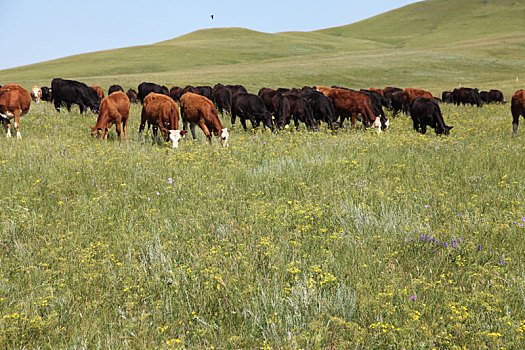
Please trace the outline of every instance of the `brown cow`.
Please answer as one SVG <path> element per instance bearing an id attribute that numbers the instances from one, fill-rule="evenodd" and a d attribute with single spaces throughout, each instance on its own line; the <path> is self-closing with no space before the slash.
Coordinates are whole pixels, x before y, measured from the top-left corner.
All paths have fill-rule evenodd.
<path id="1" fill-rule="evenodd" d="M 139 141 L 140 141 L 146 121 L 151 124 L 160 128 L 163 137 L 172 141 L 172 147 L 174 148 L 178 147 L 178 142 L 187 131 L 185 130 L 179 130 L 179 114 L 178 107 L 175 101 L 168 96 L 161 94 L 151 92 L 144 98 L 141 116 L 141 121 L 139 129 Z"/>
<path id="2" fill-rule="evenodd" d="M 115 123 L 117 133 L 120 140 L 122 140 L 121 133 L 121 124 L 122 122 L 124 133 L 124 138 L 127 138 L 127 125 L 129 114 L 130 102 L 127 96 L 123 92 L 117 91 L 102 100 L 99 111 L 97 122 L 95 126 L 91 126 L 93 136 L 98 136 L 100 130 L 102 130 L 101 138 L 107 140 L 108 130 Z"/>
<path id="3" fill-rule="evenodd" d="M 11 125 L 10 120 L 14 117 L 14 126 L 17 131 L 17 138 L 21 139 L 20 126 L 20 116 L 26 114 L 29 110 L 31 102 L 31 98 L 29 92 L 19 85 L 9 83 L 0 88 L 0 117 L 4 118 L 3 123 L 7 131 L 7 137 L 11 137 Z"/>
<path id="4" fill-rule="evenodd" d="M 524 117 L 525 119 L 525 90 L 519 90 L 517 91 L 516 91 L 512 98 L 511 107 L 512 114 L 513 118 L 513 131 L 516 135 L 519 124 L 519 117 L 520 115 Z"/>
<path id="5" fill-rule="evenodd" d="M 31 89 L 30 95 L 32 100 L 38 103 L 40 102 L 42 96 L 42 92 L 40 87 L 36 86 L 33 86 Z"/>
<path id="6" fill-rule="evenodd" d="M 196 139 L 195 130 L 195 125 L 198 125 L 203 131 L 207 138 L 207 142 L 211 144 L 211 132 L 213 132 L 216 137 L 220 138 L 224 147 L 228 147 L 229 130 L 223 127 L 218 117 L 217 111 L 212 101 L 205 97 L 191 92 L 187 92 L 180 97 L 181 109 L 181 114 L 184 126 L 184 130 L 187 130 L 187 123 L 189 122 L 193 138 Z"/>
<path id="7" fill-rule="evenodd" d="M 403 90 L 402 98 L 403 96 L 403 110 L 406 115 L 410 115 L 410 106 L 412 102 L 415 98 L 420 97 L 428 98 L 433 100 L 434 99 L 433 95 L 429 92 L 421 89 L 413 88 L 407 88 Z"/>
<path id="8" fill-rule="evenodd" d="M 100 100 L 102 100 L 104 97 L 104 93 L 103 89 L 99 86 L 93 85 L 95 86 L 91 86 L 91 88 L 95 90 Z"/>
<path id="9" fill-rule="evenodd" d="M 376 116 L 374 115 L 371 101 L 369 97 L 363 93 L 355 91 L 336 88 L 332 88 L 319 86 L 316 86 L 316 89 L 332 100 L 337 114 L 340 116 L 340 127 L 342 127 L 345 119 L 349 117 L 354 128 L 358 113 L 364 117 L 362 118 L 363 125 L 377 127 L 380 134 L 381 130 L 381 125 L 380 116 Z"/>

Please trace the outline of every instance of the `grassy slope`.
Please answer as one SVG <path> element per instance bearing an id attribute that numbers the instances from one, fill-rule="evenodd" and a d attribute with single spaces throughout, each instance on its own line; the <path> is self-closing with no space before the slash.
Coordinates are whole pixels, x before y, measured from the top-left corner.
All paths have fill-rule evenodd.
<path id="1" fill-rule="evenodd" d="M 480 0 L 451 1 L 447 0 L 431 0 L 410 5 L 355 24 L 313 32 L 296 32 L 268 34 L 237 28 L 202 30 L 154 45 L 133 47 L 74 56 L 29 66 L 2 71 L 2 81 L 15 81 L 29 87 L 34 84 L 48 84 L 53 77 L 60 76 L 82 80 L 90 84 L 98 84 L 106 88 L 116 82 L 131 88 L 147 79 L 168 85 L 230 83 L 241 83 L 255 90 L 261 86 L 300 86 L 306 84 L 336 84 L 359 87 L 391 85 L 424 87 L 435 92 L 459 85 L 475 85 L 481 88 L 500 88 L 508 95 L 520 86 L 514 78 L 525 70 L 525 64 L 521 59 L 525 53 L 525 41 L 520 30 L 525 16 L 525 5 L 512 0 L 490 1 L 484 6 Z"/>

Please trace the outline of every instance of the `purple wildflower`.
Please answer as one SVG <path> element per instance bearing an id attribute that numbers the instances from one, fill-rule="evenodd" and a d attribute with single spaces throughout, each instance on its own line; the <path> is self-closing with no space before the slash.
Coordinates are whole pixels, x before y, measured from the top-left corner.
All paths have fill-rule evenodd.
<path id="1" fill-rule="evenodd" d="M 160 192 L 157 191 L 156 194 L 158 197 L 160 194 Z"/>
<path id="2" fill-rule="evenodd" d="M 481 244 L 479 244 L 478 247 L 478 251 L 481 251 Z"/>
<path id="3" fill-rule="evenodd" d="M 519 223 L 518 225 L 519 227 L 523 227 L 525 225 L 523 223 Z"/>
<path id="4" fill-rule="evenodd" d="M 266 145 L 266 142 L 263 142 L 263 145 Z"/>
<path id="5" fill-rule="evenodd" d="M 429 205 L 427 204 L 423 207 L 428 208 L 429 208 Z"/>
<path id="6" fill-rule="evenodd" d="M 415 301 L 416 297 L 416 295 L 415 297 L 414 295 L 409 298 L 413 301 Z"/>
<path id="7" fill-rule="evenodd" d="M 150 201 L 151 200 L 150 197 L 147 197 L 147 200 Z"/>
<path id="8" fill-rule="evenodd" d="M 168 178 L 168 183 L 171 184 L 173 183 L 173 179 L 172 178 Z"/>

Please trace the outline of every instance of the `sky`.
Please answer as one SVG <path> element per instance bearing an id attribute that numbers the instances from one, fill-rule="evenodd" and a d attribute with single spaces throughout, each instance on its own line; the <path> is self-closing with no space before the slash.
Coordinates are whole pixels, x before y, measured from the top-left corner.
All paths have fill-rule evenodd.
<path id="1" fill-rule="evenodd" d="M 266 0 L 262 1 L 238 0 L 155 0 L 151 1 L 119 0 L 0 0 L 0 12 L 2 16 L 0 23 L 0 41 L 2 48 L 0 55 L 0 70 L 83 53 L 139 45 L 146 45 L 170 39 L 201 29 L 228 27 L 240 27 L 270 33 L 289 31 L 310 31 L 349 24 L 416 2 L 415 0 L 303 0 L 299 1 L 285 0 Z"/>

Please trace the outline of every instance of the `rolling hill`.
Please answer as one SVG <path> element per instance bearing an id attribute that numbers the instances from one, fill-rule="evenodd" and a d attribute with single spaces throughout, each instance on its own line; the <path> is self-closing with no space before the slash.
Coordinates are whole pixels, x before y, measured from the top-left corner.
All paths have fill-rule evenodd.
<path id="1" fill-rule="evenodd" d="M 51 79 L 58 76 L 100 85 L 106 88 L 113 83 L 119 83 L 125 87 L 134 87 L 143 81 L 153 81 L 167 85 L 240 83 L 254 90 L 262 86 L 297 86 L 317 84 L 333 84 L 358 87 L 393 85 L 400 86 L 417 86 L 435 92 L 460 85 L 474 85 L 481 88 L 500 88 L 507 94 L 522 86 L 516 77 L 525 74 L 525 38 L 522 33 L 525 15 L 525 3 L 513 0 L 426 0 L 353 24 L 311 32 L 289 32 L 269 34 L 238 28 L 228 28 L 201 30 L 170 40 L 154 44 L 83 54 L 27 66 L 0 71 L 0 80 L 16 82 L 28 87 L 32 85 L 49 85 Z"/>

